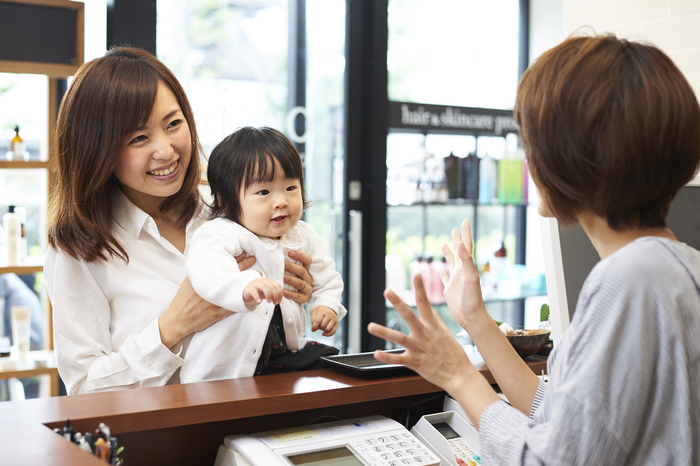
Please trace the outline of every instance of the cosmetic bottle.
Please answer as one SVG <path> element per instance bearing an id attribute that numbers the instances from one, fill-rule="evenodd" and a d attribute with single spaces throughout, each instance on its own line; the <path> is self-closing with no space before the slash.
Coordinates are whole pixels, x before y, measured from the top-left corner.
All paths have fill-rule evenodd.
<path id="1" fill-rule="evenodd" d="M 461 160 L 462 177 L 461 178 L 463 185 L 462 189 L 463 197 L 468 200 L 477 201 L 479 196 L 479 164 L 480 160 L 474 151 Z"/>
<path id="2" fill-rule="evenodd" d="M 23 140 L 19 134 L 19 127 L 15 126 L 14 130 L 16 135 L 11 139 L 10 145 L 10 149 L 11 157 L 7 155 L 8 160 L 19 161 L 27 161 L 29 155 L 25 148 L 25 144 Z"/>
<path id="3" fill-rule="evenodd" d="M 20 263 L 21 259 L 21 220 L 19 214 L 15 213 L 15 205 L 10 205 L 7 213 L 4 214 L 3 219 L 3 227 L 5 234 L 6 260 L 8 265 L 16 265 Z"/>

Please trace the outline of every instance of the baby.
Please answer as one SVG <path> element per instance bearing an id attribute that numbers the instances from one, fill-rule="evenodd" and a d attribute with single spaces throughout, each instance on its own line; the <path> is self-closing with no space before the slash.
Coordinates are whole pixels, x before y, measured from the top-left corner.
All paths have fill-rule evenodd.
<path id="1" fill-rule="evenodd" d="M 304 285 L 313 287 L 308 303 L 313 330 L 322 329 L 324 336 L 332 336 L 337 330 L 338 322 L 347 312 L 340 302 L 344 284 L 333 260 L 325 256 L 325 248 L 314 228 L 299 219 L 307 205 L 304 188 L 302 159 L 292 143 L 280 132 L 271 128 L 244 127 L 231 134 L 215 147 L 209 160 L 208 177 L 212 195 L 211 220 L 197 230 L 190 241 L 185 270 L 195 290 L 204 299 L 234 313 L 193 336 L 187 350 L 180 376 L 182 383 L 241 377 L 314 368 L 322 356 L 336 354 L 338 349 L 305 338 L 307 314 L 301 305 L 282 296 L 284 263 L 290 250 L 305 252 L 313 258 L 309 271 L 314 282 Z M 244 252 L 256 257 L 256 263 L 247 271 L 240 271 L 234 257 Z"/>

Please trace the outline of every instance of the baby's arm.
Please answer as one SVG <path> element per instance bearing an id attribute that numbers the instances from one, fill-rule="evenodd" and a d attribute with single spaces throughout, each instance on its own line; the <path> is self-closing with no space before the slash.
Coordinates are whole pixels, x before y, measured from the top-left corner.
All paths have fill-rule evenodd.
<path id="1" fill-rule="evenodd" d="M 335 315 L 337 320 L 343 319 L 347 312 L 341 303 L 343 287 L 343 283 L 340 274 L 336 271 L 335 262 L 325 254 L 325 248 L 320 238 L 314 229 L 309 225 L 300 221 L 299 224 L 304 230 L 307 236 L 306 249 L 303 251 L 312 257 L 312 262 L 309 268 L 309 272 L 313 280 L 311 284 L 313 290 L 309 299 L 309 306 L 308 307 L 311 311 L 310 315 L 313 316 L 313 312 L 318 308 L 324 307 L 331 310 Z"/>
<path id="2" fill-rule="evenodd" d="M 241 254 L 242 250 L 238 235 L 223 222 L 213 220 L 201 226 L 193 235 L 188 246 L 186 262 L 186 272 L 194 289 L 202 298 L 211 303 L 233 312 L 244 312 L 253 310 L 255 306 L 250 308 L 245 305 L 243 298 L 243 291 L 249 283 L 261 277 L 260 272 L 250 269 L 241 271 L 235 258 Z"/>
<path id="3" fill-rule="evenodd" d="M 277 282 L 268 278 L 260 278 L 252 281 L 243 289 L 243 301 L 248 305 L 253 302 L 260 304 L 264 298 L 265 299 L 275 305 L 280 304 L 283 294 L 281 285 Z"/>
<path id="4" fill-rule="evenodd" d="M 310 315 L 312 324 L 311 331 L 315 331 L 319 329 L 324 330 L 322 335 L 328 337 L 334 335 L 338 326 L 338 318 L 335 312 L 330 308 L 326 306 L 318 306 L 312 310 Z"/>

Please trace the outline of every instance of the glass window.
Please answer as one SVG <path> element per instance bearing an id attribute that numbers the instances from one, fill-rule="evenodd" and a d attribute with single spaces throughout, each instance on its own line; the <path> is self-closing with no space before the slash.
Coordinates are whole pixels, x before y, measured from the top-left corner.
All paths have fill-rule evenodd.
<path id="1" fill-rule="evenodd" d="M 467 218 L 471 220 L 476 264 L 480 272 L 488 272 L 488 265 L 503 244 L 507 254 L 503 261 L 514 265 L 522 206 L 508 205 L 514 201 L 497 202 L 497 164 L 515 152 L 518 137 L 487 137 L 467 134 L 459 135 L 392 132 L 387 137 L 387 287 L 397 290 L 409 303 L 414 301 L 410 277 L 417 271 L 421 271 L 429 298 L 455 335 L 461 332 L 444 303 L 438 271 L 443 268 L 441 244 L 451 245 L 450 231 Z M 513 109 L 518 80 L 519 28 L 519 0 L 498 0 L 489 2 L 389 0 L 388 33 L 388 92 L 390 101 L 501 109 Z M 488 312 L 496 319 L 522 325 L 522 300 L 506 299 L 497 295 L 495 286 L 483 284 Z M 389 326 L 407 330 L 389 304 L 385 318 Z M 453 193 L 447 172 L 459 172 L 460 195 Z M 468 337 L 459 340 L 468 344 Z"/>
<path id="2" fill-rule="evenodd" d="M 24 145 L 26 160 L 31 162 L 47 160 L 47 118 L 48 78 L 44 75 L 0 73 L 0 160 L 5 162 L 11 139 L 15 136 L 14 128 L 18 127 L 20 136 Z M 45 249 L 45 226 L 47 195 L 46 185 L 47 181 L 47 172 L 45 168 L 20 169 L 16 167 L 0 170 L 0 195 L 3 201 L 0 205 L 0 216 L 8 211 L 8 205 L 14 205 L 21 217 L 25 232 L 23 251 L 23 255 L 43 256 Z M 0 258 L 5 255 L 4 249 L 0 249 Z"/>
<path id="3" fill-rule="evenodd" d="M 186 0 L 159 0 L 157 4 L 157 55 L 176 75 L 185 89 L 194 113 L 198 131 L 206 156 L 226 136 L 240 126 L 268 126 L 280 130 L 299 146 L 304 161 L 307 196 L 314 204 L 305 214 L 304 219 L 314 227 L 324 243 L 327 255 L 336 260 L 336 269 L 342 273 L 343 172 L 345 11 L 345 0 L 309 0 L 300 3 L 305 6 L 305 44 L 301 65 L 305 67 L 305 81 L 299 84 L 304 90 L 305 100 L 300 109 L 288 109 L 288 96 L 298 91 L 289 88 L 290 26 L 290 3 L 295 0 L 252 0 L 244 2 L 194 2 Z M 305 131 L 299 135 L 292 127 L 294 116 L 305 119 Z M 340 347 L 342 329 L 331 343 Z M 328 343 L 328 339 L 317 333 L 308 335 Z"/>
<path id="4" fill-rule="evenodd" d="M 389 40 L 387 65 L 389 74 L 389 100 L 471 107 L 513 109 L 518 78 L 518 62 L 519 0 L 468 1 L 454 0 L 389 0 Z"/>
<path id="5" fill-rule="evenodd" d="M 0 73 L 0 160 L 5 160 L 5 154 L 9 149 L 10 141 L 15 135 L 14 127 L 18 126 L 30 160 L 47 160 L 47 117 L 48 77 L 43 75 Z"/>
<path id="6" fill-rule="evenodd" d="M 206 154 L 210 153 L 214 146 L 239 126 L 270 126 L 282 130 L 286 110 L 287 88 L 288 10 L 286 1 L 214 2 L 194 2 L 186 0 L 160 0 L 157 4 L 157 55 L 177 76 L 186 92 L 194 113 L 200 138 Z"/>

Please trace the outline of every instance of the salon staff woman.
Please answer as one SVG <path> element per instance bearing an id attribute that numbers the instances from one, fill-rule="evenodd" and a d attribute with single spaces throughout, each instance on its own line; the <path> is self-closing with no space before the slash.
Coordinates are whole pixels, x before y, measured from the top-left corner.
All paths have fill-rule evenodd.
<path id="1" fill-rule="evenodd" d="M 48 291 L 53 306 L 54 341 L 59 371 L 69 394 L 74 394 L 178 383 L 177 373 L 186 351 L 187 337 L 226 316 L 230 313 L 201 299 L 193 290 L 184 272 L 188 240 L 203 221 L 203 204 L 198 189 L 201 177 L 199 143 L 192 111 L 182 87 L 170 70 L 149 53 L 134 48 L 113 48 L 103 57 L 88 62 L 79 69 L 60 107 L 55 140 L 57 184 L 52 190 L 48 221 L 49 247 L 44 268 Z M 285 277 L 285 281 L 302 292 L 284 292 L 292 299 L 305 303 L 310 292 L 311 277 L 302 265 L 288 263 L 288 271 L 296 275 Z M 241 268 L 248 268 L 255 258 L 241 259 Z M 311 258 L 298 253 L 295 258 L 308 264 Z"/>
<path id="2" fill-rule="evenodd" d="M 452 235 L 456 256 L 445 246 L 443 250 L 451 265 L 452 275 L 446 284 L 445 297 L 456 321 L 469 333 L 512 407 L 501 401 L 472 364 L 428 303 L 420 279 L 416 283 L 420 319 L 391 292 L 385 293 L 412 329 L 410 337 L 371 323 L 370 332 L 406 346 L 405 355 L 376 354 L 381 361 L 405 363 L 453 395 L 479 430 L 483 465 L 699 465 L 700 457 L 700 253 L 677 240 L 664 223 L 670 203 L 678 190 L 695 176 L 700 160 L 700 108 L 693 90 L 672 61 L 657 48 L 608 36 L 571 38 L 539 57 L 522 77 L 514 109 L 532 176 L 542 196 L 540 214 L 555 217 L 564 224 L 580 223 L 601 258 L 583 285 L 572 322 L 548 358 L 549 383 L 541 383 L 514 351 L 486 311 L 480 293 L 479 278 L 472 259 L 472 244 L 468 221 Z"/>

